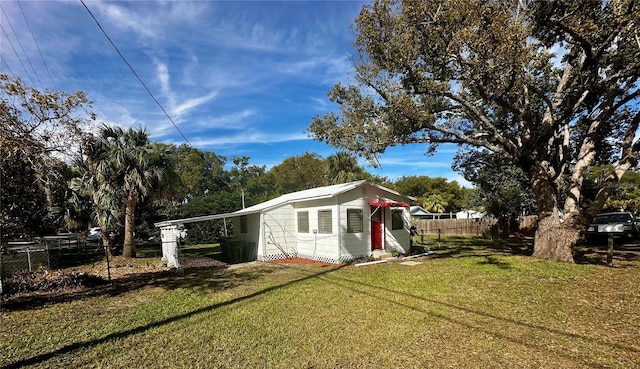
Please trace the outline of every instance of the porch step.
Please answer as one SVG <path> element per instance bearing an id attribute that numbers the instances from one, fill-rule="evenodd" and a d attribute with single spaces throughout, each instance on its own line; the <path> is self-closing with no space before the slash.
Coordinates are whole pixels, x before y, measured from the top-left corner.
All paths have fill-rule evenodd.
<path id="1" fill-rule="evenodd" d="M 372 258 L 375 260 L 380 260 L 389 259 L 393 258 L 393 255 L 391 253 L 382 251 L 374 251 L 372 254 Z"/>

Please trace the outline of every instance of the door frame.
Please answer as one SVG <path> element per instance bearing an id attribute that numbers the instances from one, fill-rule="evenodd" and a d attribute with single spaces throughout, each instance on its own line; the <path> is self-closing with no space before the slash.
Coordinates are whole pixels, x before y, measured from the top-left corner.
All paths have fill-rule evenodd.
<path id="1" fill-rule="evenodd" d="M 370 229 L 371 251 L 378 250 L 384 250 L 386 232 L 385 231 L 385 208 L 382 206 L 370 205 Z"/>

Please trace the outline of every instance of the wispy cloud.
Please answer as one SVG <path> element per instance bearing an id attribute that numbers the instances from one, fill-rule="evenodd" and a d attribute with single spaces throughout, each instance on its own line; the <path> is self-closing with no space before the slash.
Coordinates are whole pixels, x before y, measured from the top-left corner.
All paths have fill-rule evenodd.
<path id="1" fill-rule="evenodd" d="M 196 23 L 203 15 L 207 6 L 206 2 L 191 2 L 187 3 L 178 1 L 137 2 L 113 2 L 93 1 L 88 3 L 89 8 L 96 11 L 108 24 L 122 31 L 130 31 L 139 36 L 146 39 L 158 39 L 163 38 L 167 31 L 177 24 L 183 24 Z"/>
<path id="2" fill-rule="evenodd" d="M 221 129 L 231 131 L 246 130 L 250 125 L 249 119 L 257 114 L 253 109 L 246 109 L 241 111 L 219 116 L 212 116 L 204 118 L 201 118 L 191 123 L 188 128 L 190 132 L 200 132 L 206 130 Z"/>
<path id="3" fill-rule="evenodd" d="M 107 3 L 99 1 L 89 3 L 88 6 L 90 9 L 94 9 L 111 24 L 125 30 L 131 30 L 144 37 L 153 37 L 158 31 L 154 32 L 154 28 L 151 20 L 154 18 L 143 17 L 128 10 L 116 3 Z"/>
<path id="4" fill-rule="evenodd" d="M 168 100 L 170 105 L 174 106 L 175 102 L 175 98 L 170 88 L 170 77 L 167 65 L 166 64 L 156 60 L 155 62 L 156 68 L 156 78 L 160 84 L 160 88 L 161 92 Z"/>
<path id="5" fill-rule="evenodd" d="M 199 106 L 215 98 L 219 94 L 218 91 L 213 91 L 206 95 L 186 100 L 186 101 L 176 106 L 172 109 L 173 113 L 178 116 L 182 115 Z"/>
<path id="6" fill-rule="evenodd" d="M 311 97 L 309 98 L 313 104 L 314 108 L 313 108 L 315 111 L 326 112 L 335 108 L 330 105 L 331 102 L 327 99 L 329 98 L 323 98 Z"/>
<path id="7" fill-rule="evenodd" d="M 213 148 L 217 146 L 224 146 L 255 143 L 264 144 L 270 144 L 287 142 L 292 141 L 309 140 L 306 136 L 302 134 L 289 133 L 277 134 L 271 134 L 260 132 L 245 132 L 234 135 L 226 136 L 213 136 L 194 140 L 192 143 L 198 146 Z"/>
<path id="8" fill-rule="evenodd" d="M 156 68 L 156 78 L 159 82 L 162 95 L 167 99 L 171 112 L 171 114 L 174 118 L 179 119 L 183 116 L 188 114 L 193 109 L 213 99 L 219 95 L 219 90 L 211 91 L 204 95 L 187 99 L 181 102 L 177 101 L 180 99 L 171 87 L 169 70 L 166 64 L 157 60 L 154 61 Z"/>
<path id="9" fill-rule="evenodd" d="M 228 156 L 249 154 L 251 162 L 277 164 L 287 157 L 308 151 L 327 156 L 336 151 L 321 142 L 310 140 L 305 132 L 313 116 L 338 109 L 325 95 L 334 83 L 351 83 L 352 65 L 349 53 L 354 53 L 349 25 L 365 2 L 355 1 L 145 1 L 107 1 L 93 0 L 86 3 L 123 54 L 194 147 Z M 130 127 L 147 126 L 155 140 L 178 144 L 185 142 L 171 122 L 158 107 L 101 33 L 82 5 L 77 2 L 21 2 L 58 89 L 69 92 L 86 91 L 100 120 Z M 402 148 L 390 148 L 381 158 L 382 171 L 371 171 L 384 176 L 420 175 L 441 176 L 450 172 L 450 158 L 457 148 L 443 145 L 435 156 L 424 156 L 425 146 L 415 145 Z M 8 1 L 3 4 L 18 34 L 29 34 L 25 26 L 20 27 L 21 12 L 16 3 Z M 3 52 L 3 58 L 17 74 L 24 74 L 16 56 Z M 25 48 L 32 62 L 39 59 L 36 48 L 23 38 Z"/>

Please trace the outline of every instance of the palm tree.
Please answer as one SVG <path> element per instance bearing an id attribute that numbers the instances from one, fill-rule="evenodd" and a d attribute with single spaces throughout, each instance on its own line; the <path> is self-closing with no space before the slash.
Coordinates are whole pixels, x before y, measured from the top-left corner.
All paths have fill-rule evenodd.
<path id="1" fill-rule="evenodd" d="M 111 168 L 106 164 L 109 156 L 104 140 L 91 134 L 86 134 L 82 141 L 82 153 L 86 160 L 77 160 L 74 165 L 75 177 L 71 180 L 70 187 L 72 194 L 71 202 L 79 207 L 84 197 L 89 198 L 93 205 L 92 212 L 96 222 L 101 230 L 101 241 L 107 253 L 111 254 L 114 241 L 111 236 L 113 230 L 118 228 L 122 202 L 120 192 L 116 190 L 111 182 L 115 182 L 115 176 L 107 170 Z"/>
<path id="2" fill-rule="evenodd" d="M 93 199 L 96 206 L 96 213 L 99 225 L 103 232 L 103 241 L 108 240 L 109 226 L 114 223 L 109 220 L 116 216 L 119 220 L 124 212 L 124 240 L 123 257 L 136 257 L 134 232 L 135 228 L 135 215 L 138 202 L 144 199 L 159 181 L 162 176 L 163 170 L 160 164 L 162 156 L 155 146 L 150 144 L 149 133 L 144 129 L 127 129 L 102 125 L 92 145 L 88 146 L 87 158 L 91 179 L 93 183 Z"/>
<path id="3" fill-rule="evenodd" d="M 329 170 L 329 180 L 331 184 L 347 183 L 358 179 L 361 175 L 362 170 L 357 163 L 357 159 L 351 154 L 347 152 L 338 152 L 327 157 L 327 159 Z"/>
<path id="4" fill-rule="evenodd" d="M 425 199 L 424 200 L 423 205 L 424 209 L 429 212 L 436 213 L 443 213 L 445 210 L 445 206 L 448 205 L 439 194 L 432 194 Z"/>

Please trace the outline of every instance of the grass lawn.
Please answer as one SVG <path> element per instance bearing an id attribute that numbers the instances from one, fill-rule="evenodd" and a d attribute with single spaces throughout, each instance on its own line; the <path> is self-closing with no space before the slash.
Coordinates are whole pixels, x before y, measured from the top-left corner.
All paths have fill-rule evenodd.
<path id="1" fill-rule="evenodd" d="M 432 256 L 413 259 L 421 264 L 386 263 L 360 267 L 249 262 L 245 265 L 186 268 L 184 277 L 165 271 L 145 271 L 116 279 L 113 284 L 88 291 L 70 291 L 44 299 L 12 305 L 0 312 L 0 367 L 67 368 L 75 367 L 110 368 L 421 368 L 489 368 L 623 368 L 640 367 L 640 260 L 638 251 L 617 251 L 613 267 L 602 266 L 603 250 L 582 250 L 580 260 L 589 263 L 572 265 L 547 262 L 513 254 L 514 247 L 462 238 L 443 243 Z M 157 259 L 137 258 L 125 267 L 157 265 Z M 205 256 L 216 253 L 202 246 L 192 248 L 195 254 Z"/>

